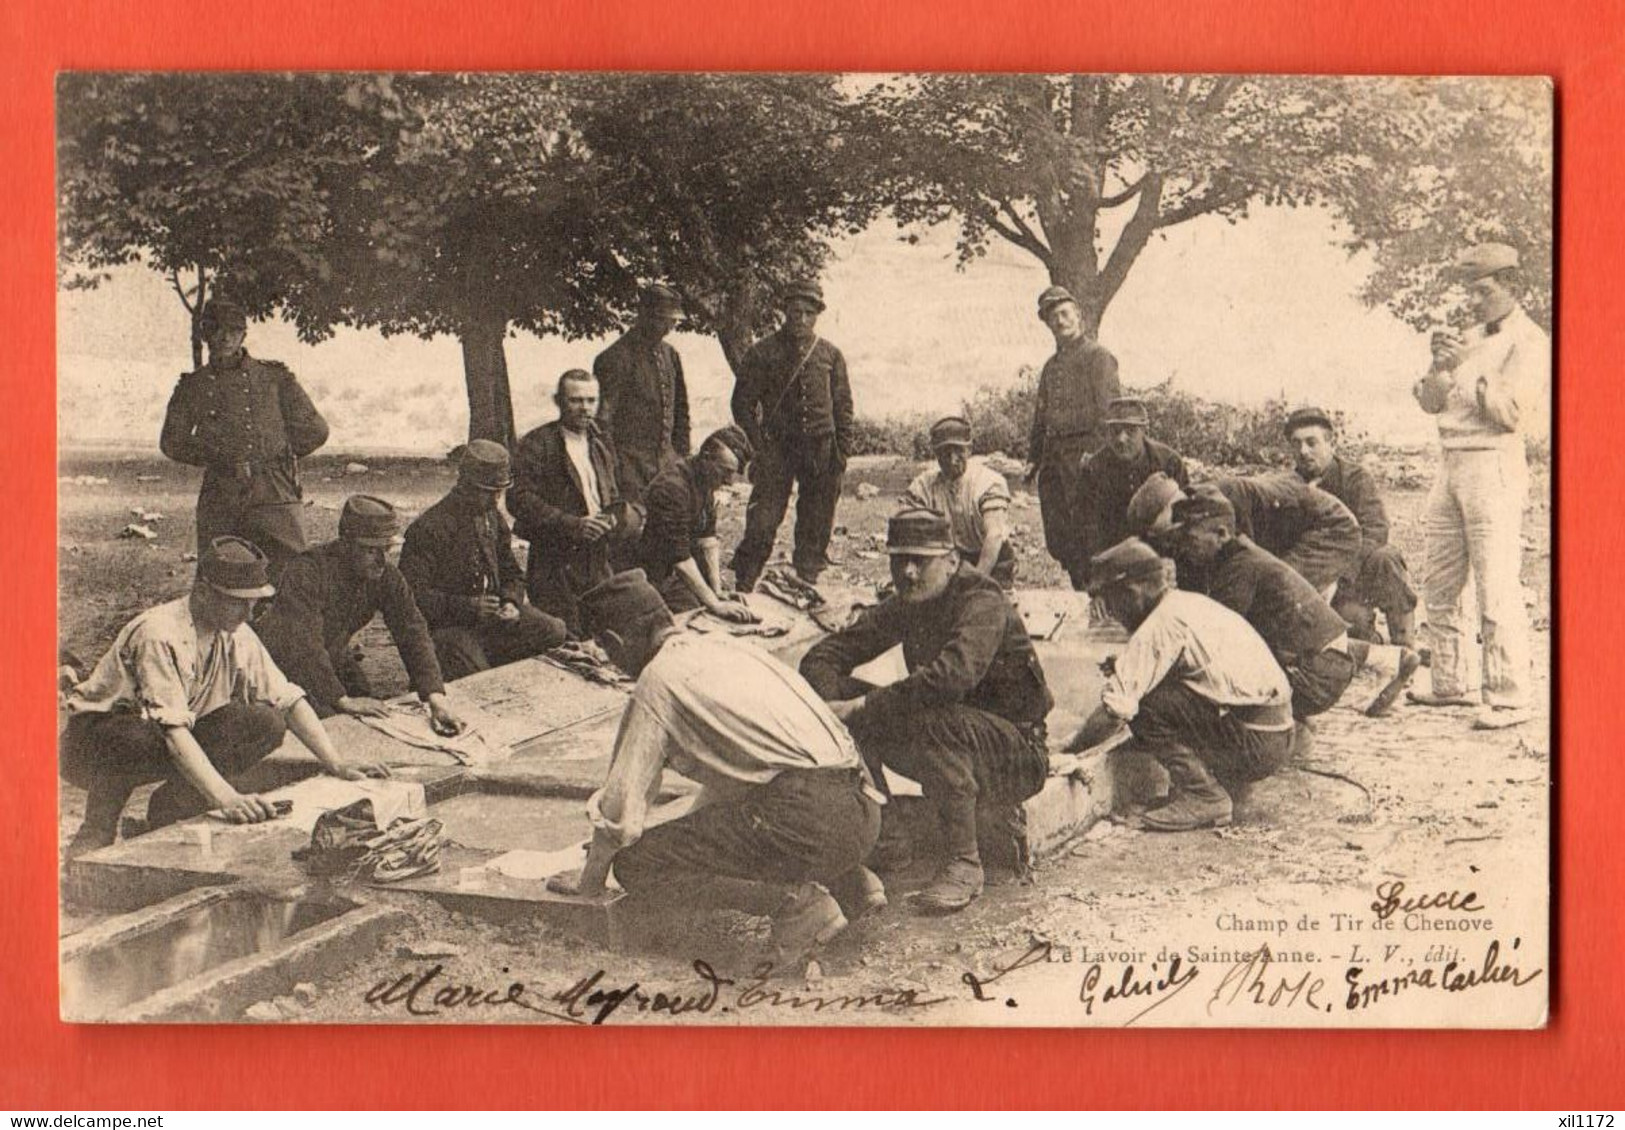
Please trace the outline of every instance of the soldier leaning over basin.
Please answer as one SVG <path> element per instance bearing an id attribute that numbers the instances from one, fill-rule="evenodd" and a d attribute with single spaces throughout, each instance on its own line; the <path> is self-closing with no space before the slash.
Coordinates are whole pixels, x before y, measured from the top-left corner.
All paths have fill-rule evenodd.
<path id="1" fill-rule="evenodd" d="M 319 449 L 328 440 L 328 426 L 292 373 L 281 363 L 251 358 L 244 349 L 247 321 L 241 306 L 219 297 L 208 303 L 200 317 L 200 329 L 208 345 L 209 361 L 199 370 L 182 376 L 168 404 L 160 440 L 161 451 L 172 460 L 205 468 L 197 506 L 198 554 L 217 536 L 232 535 L 251 541 L 268 555 L 273 581 L 285 560 L 307 549 L 297 460 Z"/>

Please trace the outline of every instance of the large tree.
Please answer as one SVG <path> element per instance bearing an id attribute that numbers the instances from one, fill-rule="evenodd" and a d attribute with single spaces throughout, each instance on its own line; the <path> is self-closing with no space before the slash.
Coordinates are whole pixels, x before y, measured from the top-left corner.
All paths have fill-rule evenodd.
<path id="1" fill-rule="evenodd" d="M 131 74 L 67 74 L 58 81 L 59 234 L 64 285 L 96 286 L 112 267 L 139 261 L 166 276 L 193 319 L 193 363 L 202 364 L 195 316 L 214 289 L 226 290 L 255 316 L 267 316 L 297 282 L 328 270 L 322 254 L 330 209 L 324 186 L 353 175 L 373 129 L 353 91 L 356 81 L 335 76 Z"/>
<path id="2" fill-rule="evenodd" d="M 374 108 L 373 119 L 385 123 L 358 176 L 330 186 L 334 222 L 326 238 L 331 271 L 290 288 L 284 300 L 302 333 L 314 340 L 339 323 L 376 327 L 385 333 L 452 334 L 461 342 L 470 412 L 469 436 L 514 445 L 515 425 L 504 342 L 514 329 L 571 337 L 603 333 L 615 324 L 603 295 L 629 290 L 634 284 L 595 218 L 602 180 L 569 123 L 571 100 L 561 77 L 542 74 L 487 75 L 420 75 L 378 80 L 358 93 Z"/>
<path id="3" fill-rule="evenodd" d="M 863 94 L 867 159 L 899 221 L 958 222 L 961 261 L 982 255 L 992 239 L 1001 239 L 1035 256 L 1053 281 L 1078 297 L 1089 330 L 1094 331 L 1153 236 L 1206 215 L 1238 222 L 1255 204 L 1297 205 L 1343 199 L 1362 160 L 1353 138 L 1358 115 L 1351 113 L 1367 81 L 1225 76 L 968 75 L 909 75 L 882 82 Z"/>
<path id="4" fill-rule="evenodd" d="M 749 345 L 773 324 L 775 291 L 790 279 L 818 274 L 826 263 L 831 235 L 861 230 L 877 209 L 873 183 L 851 154 L 852 105 L 835 75 L 627 75 L 577 76 L 573 122 L 606 187 L 594 219 L 612 233 L 623 261 L 639 274 L 673 283 L 683 295 L 691 324 L 717 337 L 728 364 L 735 370 Z M 625 316 L 631 294 L 608 294 Z"/>

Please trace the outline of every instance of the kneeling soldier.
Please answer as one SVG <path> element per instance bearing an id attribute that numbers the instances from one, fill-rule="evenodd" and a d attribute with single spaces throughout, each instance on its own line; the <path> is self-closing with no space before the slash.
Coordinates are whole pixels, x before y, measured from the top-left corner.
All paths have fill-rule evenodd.
<path id="1" fill-rule="evenodd" d="M 1232 791 L 1279 771 L 1289 760 L 1294 738 L 1290 683 L 1262 638 L 1246 620 L 1208 597 L 1173 589 L 1163 559 L 1140 539 L 1128 539 L 1091 560 L 1089 590 L 1131 634 L 1103 689 L 1102 702 L 1064 749 L 1071 754 L 1098 745 L 1126 723 L 1138 742 L 1166 768 L 1172 784 L 1167 802 L 1143 814 L 1143 826 L 1156 831 L 1182 831 L 1230 824 L 1233 814 Z"/>
<path id="2" fill-rule="evenodd" d="M 555 893 L 601 895 L 611 870 L 627 892 L 675 910 L 717 905 L 772 916 L 775 961 L 781 965 L 800 959 L 842 930 L 850 918 L 885 905 L 880 882 L 860 866 L 877 838 L 883 798 L 870 782 L 848 732 L 801 677 L 760 648 L 725 636 L 682 634 L 656 589 L 636 570 L 617 575 L 581 597 L 584 616 L 613 660 L 638 680 L 620 724 L 606 783 L 587 803 L 594 836 L 582 872 L 556 876 L 547 884 Z M 667 765 L 703 786 L 692 812 L 652 828 L 645 824 Z"/>
<path id="3" fill-rule="evenodd" d="M 1018 866 L 1025 866 L 1025 839 L 1020 803 L 1040 791 L 1048 773 L 1044 720 L 1054 703 L 1025 625 L 996 582 L 959 560 L 947 518 L 938 512 L 914 509 L 900 512 L 888 522 L 888 551 L 897 594 L 862 615 L 854 625 L 817 643 L 801 662 L 801 672 L 849 726 L 871 766 L 885 765 L 917 781 L 940 815 L 947 855 L 933 883 L 917 897 L 922 910 L 942 912 L 962 909 L 982 893 L 984 875 L 978 836 L 979 807 L 994 825 L 1002 820 L 1018 841 Z M 878 689 L 852 677 L 852 671 L 901 643 L 909 675 L 899 682 Z"/>
<path id="4" fill-rule="evenodd" d="M 266 647 L 283 671 L 303 687 L 319 717 L 341 713 L 378 716 L 388 712 L 350 651 L 351 638 L 381 611 L 415 691 L 428 706 L 434 727 L 455 734 L 463 725 L 446 700 L 440 668 L 428 627 L 401 572 L 387 560 L 387 551 L 401 543 L 399 518 L 390 502 L 372 496 L 358 495 L 347 498 L 340 516 L 338 539 L 315 548 L 291 560 L 281 574 L 277 601 L 256 627 Z"/>
<path id="5" fill-rule="evenodd" d="M 235 823 L 257 823 L 273 816 L 269 800 L 240 792 L 229 782 L 277 748 L 290 728 L 331 775 L 346 779 L 390 775 L 383 764 L 343 765 L 302 689 L 285 678 L 247 621 L 257 600 L 273 595 L 266 556 L 250 543 L 236 537 L 219 537 L 205 546 L 191 594 L 144 611 L 124 627 L 100 663 L 67 696 L 68 721 L 60 742 L 62 777 L 88 791 L 84 822 L 67 850 L 70 857 L 114 843 L 123 806 L 139 785 L 162 780 L 148 802 L 148 827 L 161 827 L 213 808 Z"/>

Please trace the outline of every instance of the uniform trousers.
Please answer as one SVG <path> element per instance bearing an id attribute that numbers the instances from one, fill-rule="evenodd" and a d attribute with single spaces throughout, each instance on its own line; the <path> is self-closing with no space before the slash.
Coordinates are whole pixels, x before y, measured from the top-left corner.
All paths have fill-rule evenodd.
<path id="1" fill-rule="evenodd" d="M 627 892 L 691 905 L 705 891 L 710 902 L 759 913 L 772 913 L 795 885 L 814 881 L 828 888 L 859 866 L 872 848 L 879 833 L 880 806 L 863 792 L 861 769 L 792 769 L 779 772 L 773 779 L 708 803 L 673 821 L 647 829 L 635 843 L 616 854 L 612 870 Z M 745 881 L 743 886 L 715 883 L 716 879 Z"/>
<path id="2" fill-rule="evenodd" d="M 455 680 L 497 666 L 536 656 L 564 642 L 568 634 L 563 621 L 530 605 L 519 606 L 519 617 L 512 621 L 491 617 L 474 626 L 454 626 L 434 630 L 431 635 L 445 680 Z"/>
<path id="3" fill-rule="evenodd" d="M 861 710 L 849 723 L 853 737 L 879 780 L 881 764 L 919 783 L 925 796 L 939 813 L 949 859 L 979 860 L 978 808 L 1017 805 L 1041 789 L 1049 772 L 1042 725 L 1022 727 L 994 713 L 960 703 L 910 709 L 892 709 L 883 716 Z"/>
<path id="4" fill-rule="evenodd" d="M 93 712 L 71 716 L 60 740 L 60 772 L 64 780 L 87 790 L 86 816 L 74 843 L 87 848 L 111 844 L 116 837 L 119 816 L 133 791 L 142 784 L 165 781 L 153 794 L 148 805 L 148 824 L 156 828 L 199 814 L 210 804 L 181 774 L 158 723 L 124 712 Z M 191 733 L 214 766 L 229 781 L 254 765 L 281 744 L 287 729 L 284 716 L 269 704 L 232 702 L 196 720 Z"/>
<path id="5" fill-rule="evenodd" d="M 745 532 L 730 564 L 738 578 L 754 583 L 771 557 L 776 534 L 785 516 L 792 488 L 798 489 L 792 562 L 798 571 L 816 574 L 825 568 L 845 469 L 832 436 L 764 442 L 752 467 L 752 489 L 747 506 Z"/>

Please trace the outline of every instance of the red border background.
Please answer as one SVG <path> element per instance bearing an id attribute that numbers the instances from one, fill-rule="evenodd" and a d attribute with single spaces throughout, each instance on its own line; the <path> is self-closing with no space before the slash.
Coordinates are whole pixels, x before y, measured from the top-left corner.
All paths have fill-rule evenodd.
<path id="1" fill-rule="evenodd" d="M 1625 212 L 1613 191 L 1625 178 L 1617 126 L 1625 121 L 1625 0 L 1545 5 L 1494 0 L 1233 3 L 812 0 L 804 5 L 647 0 L 619 3 L 262 0 L 256 4 L 74 0 L 48 7 L 16 0 L 0 10 L 0 295 L 5 341 L 0 387 L 11 426 L 0 453 L 6 495 L 0 637 L 7 728 L 0 759 L 0 848 L 8 895 L 0 912 L 0 1107 L 46 1109 L 661 1106 L 1366 1106 L 1606 1108 L 1621 1101 L 1622 919 L 1615 827 L 1625 807 L 1619 746 L 1622 606 L 1609 598 L 1622 540 L 1615 520 L 1579 522 L 1619 511 L 1621 468 L 1611 437 L 1625 416 L 1612 386 L 1625 349 L 1625 310 L 1613 257 L 1625 248 Z M 62 68 L 1195 70 L 1393 73 L 1535 73 L 1555 76 L 1559 98 L 1561 658 L 1557 932 L 1552 1026 L 1542 1033 L 1164 1033 L 1085 1031 L 628 1030 L 337 1028 L 104 1029 L 61 1025 L 55 1016 L 54 717 L 48 679 L 55 636 L 54 447 L 53 73 Z"/>

